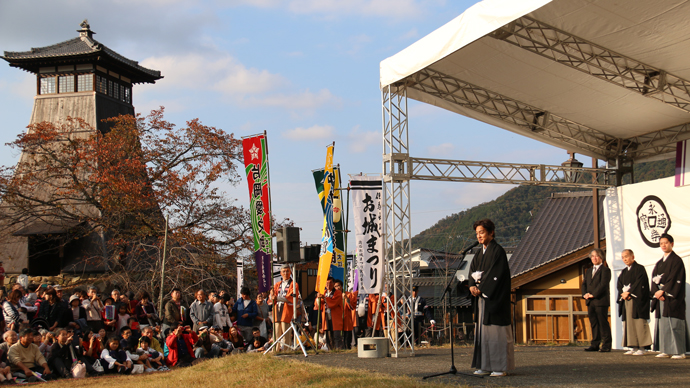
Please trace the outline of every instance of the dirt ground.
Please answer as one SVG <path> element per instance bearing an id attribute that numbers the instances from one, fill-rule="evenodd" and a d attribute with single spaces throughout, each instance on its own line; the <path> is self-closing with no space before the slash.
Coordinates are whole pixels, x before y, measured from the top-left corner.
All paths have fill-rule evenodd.
<path id="1" fill-rule="evenodd" d="M 431 378 L 438 382 L 471 386 L 510 387 L 606 387 L 690 386 L 690 357 L 684 360 L 658 359 L 653 352 L 643 356 L 630 356 L 615 350 L 609 353 L 583 352 L 584 347 L 564 346 L 553 347 L 545 346 L 515 346 L 516 369 L 506 377 L 489 377 L 479 378 L 461 375 L 459 373 L 472 373 L 471 365 L 472 347 L 455 347 L 455 364 L 458 374 Z M 396 375 L 404 374 L 421 379 L 427 375 L 449 371 L 451 364 L 450 346 L 446 348 L 417 349 L 414 357 L 370 359 L 358 358 L 356 351 L 337 353 L 321 353 L 317 355 L 309 353 L 307 358 L 301 356 L 288 356 L 306 362 L 337 366 L 359 370 L 370 370 Z"/>

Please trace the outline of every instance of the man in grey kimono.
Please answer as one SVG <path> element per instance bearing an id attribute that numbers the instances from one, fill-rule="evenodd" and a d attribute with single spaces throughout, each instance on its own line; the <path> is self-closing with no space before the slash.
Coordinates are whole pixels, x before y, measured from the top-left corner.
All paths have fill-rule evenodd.
<path id="1" fill-rule="evenodd" d="M 621 271 L 617 282 L 619 313 L 623 322 L 624 329 L 622 346 L 630 348 L 624 355 L 645 355 L 644 349 L 652 344 L 652 340 L 648 323 L 650 315 L 650 301 L 649 282 L 646 269 L 635 261 L 633 250 L 624 249 L 621 256 L 626 268 Z"/>

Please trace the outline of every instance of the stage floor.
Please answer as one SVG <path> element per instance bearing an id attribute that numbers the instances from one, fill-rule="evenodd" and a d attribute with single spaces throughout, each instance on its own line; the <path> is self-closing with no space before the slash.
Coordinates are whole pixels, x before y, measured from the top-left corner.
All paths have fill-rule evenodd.
<path id="1" fill-rule="evenodd" d="M 659 359 L 655 358 L 656 353 L 649 353 L 644 356 L 629 356 L 615 350 L 609 353 L 583 352 L 584 347 L 564 346 L 560 347 L 540 346 L 516 346 L 515 351 L 516 368 L 508 377 L 496 378 L 486 377 L 482 379 L 460 375 L 449 375 L 430 379 L 440 382 L 473 386 L 549 387 L 560 386 L 574 387 L 655 386 L 687 386 L 690 379 L 690 357 L 683 360 Z M 450 347 L 444 348 L 418 349 L 414 357 L 399 358 L 359 359 L 356 352 L 309 354 L 306 359 L 302 355 L 289 357 L 307 362 L 343 367 L 358 370 L 368 370 L 397 375 L 405 374 L 420 379 L 426 375 L 449 371 L 451 364 Z M 455 347 L 455 364 L 458 372 L 472 373 L 471 365 L 472 347 Z"/>

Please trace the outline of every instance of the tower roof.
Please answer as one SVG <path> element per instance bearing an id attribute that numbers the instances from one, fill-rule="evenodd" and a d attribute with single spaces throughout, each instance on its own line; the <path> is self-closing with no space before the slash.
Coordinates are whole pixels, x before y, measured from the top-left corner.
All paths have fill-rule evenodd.
<path id="1" fill-rule="evenodd" d="M 146 68 L 142 66 L 136 61 L 126 58 L 99 42 L 93 39 L 95 32 L 91 31 L 88 23 L 85 19 L 80 25 L 79 37 L 48 46 L 30 49 L 30 51 L 16 52 L 5 51 L 2 58 L 9 62 L 11 67 L 17 67 L 30 72 L 38 73 L 40 67 L 84 63 L 95 63 L 127 76 L 135 83 L 153 83 L 157 80 L 162 78 L 160 71 Z"/>

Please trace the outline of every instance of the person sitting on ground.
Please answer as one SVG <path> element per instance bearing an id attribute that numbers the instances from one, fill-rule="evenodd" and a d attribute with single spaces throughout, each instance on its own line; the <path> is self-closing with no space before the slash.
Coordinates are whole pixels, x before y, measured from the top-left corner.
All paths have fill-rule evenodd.
<path id="1" fill-rule="evenodd" d="M 170 333 L 166 339 L 166 344 L 169 350 L 168 355 L 166 358 L 166 364 L 172 367 L 177 366 L 183 367 L 190 366 L 194 360 L 194 354 L 193 345 L 198 340 L 198 336 L 187 326 L 176 324 L 171 327 Z"/>
<path id="2" fill-rule="evenodd" d="M 8 299 L 3 302 L 2 304 L 5 326 L 11 330 L 18 331 L 22 329 L 22 326 L 28 326 L 28 320 L 25 313 L 20 312 L 21 307 L 19 302 L 23 295 L 19 289 L 15 289 L 9 293 Z"/>
<path id="3" fill-rule="evenodd" d="M 142 335 L 139 341 L 139 346 L 141 349 L 141 343 L 142 339 L 147 338 L 149 339 L 149 346 L 154 350 L 162 354 L 164 352 L 162 347 L 159 341 L 154 334 L 154 329 L 150 326 L 149 326 L 142 329 Z"/>
<path id="4" fill-rule="evenodd" d="M 251 339 L 252 343 L 255 339 L 259 338 L 262 343 L 262 345 L 267 343 L 268 341 L 268 339 L 262 336 L 261 337 L 261 332 L 259 328 L 257 327 L 253 327 L 252 330 L 252 337 Z"/>
<path id="5" fill-rule="evenodd" d="M 194 346 L 194 354 L 196 359 L 207 358 L 214 358 L 218 356 L 220 352 L 220 349 L 218 345 L 214 345 L 211 339 L 211 335 L 207 326 L 202 326 L 199 331 L 198 339 Z"/>
<path id="6" fill-rule="evenodd" d="M 101 352 L 101 365 L 104 367 L 105 373 L 109 373 L 130 374 L 134 365 L 124 350 L 120 349 L 120 342 L 115 336 L 108 341 L 108 347 Z"/>
<path id="7" fill-rule="evenodd" d="M 245 350 L 244 339 L 242 335 L 238 331 L 236 326 L 234 326 L 230 328 L 228 336 L 228 341 L 232 344 L 234 349 L 240 352 Z"/>
<path id="8" fill-rule="evenodd" d="M 253 352 L 260 352 L 265 351 L 264 344 L 265 346 L 266 341 L 263 341 L 263 337 L 258 336 L 260 337 L 253 337 L 251 342 L 248 347 L 247 351 L 248 353 Z"/>
<path id="9" fill-rule="evenodd" d="M 8 355 L 9 345 L 5 342 L 0 345 L 0 383 L 7 381 L 14 382 L 11 372 L 9 364 Z M 13 332 L 14 341 L 15 343 L 17 338 L 16 333 Z"/>
<path id="10" fill-rule="evenodd" d="M 210 329 L 211 337 L 210 335 L 211 340 L 214 345 L 218 346 L 219 350 L 219 356 L 224 356 L 231 353 L 233 349 L 232 344 L 227 341 L 223 338 L 223 332 L 220 327 L 214 326 Z"/>
<path id="11" fill-rule="evenodd" d="M 9 352 L 9 348 L 16 343 L 17 343 L 18 339 L 17 333 L 13 330 L 8 330 L 3 334 L 3 338 L 4 342 L 0 344 L 0 351 L 3 351 L 6 356 Z"/>
<path id="12" fill-rule="evenodd" d="M 40 344 L 36 343 L 35 336 L 34 337 L 34 342 L 39 346 L 39 350 L 46 360 L 50 359 L 52 347 L 55 341 L 52 333 L 45 329 L 40 329 L 39 333 L 42 338 Z"/>
<path id="13" fill-rule="evenodd" d="M 139 364 L 146 365 L 146 354 L 140 357 L 136 352 L 138 345 L 138 338 L 134 336 L 133 331 L 128 327 L 126 326 L 121 329 L 121 335 L 120 348 L 126 351 L 129 357 L 135 364 Z"/>
<path id="14" fill-rule="evenodd" d="M 81 343 L 82 355 L 92 365 L 99 358 L 103 348 L 102 348 L 100 339 L 100 335 L 89 330 L 83 335 L 83 339 Z"/>
<path id="15" fill-rule="evenodd" d="M 85 365 L 86 370 L 89 375 L 95 375 L 99 373 L 93 368 L 93 362 L 90 363 L 81 357 L 78 349 L 76 349 L 72 343 L 74 333 L 63 329 L 59 329 L 57 335 L 57 341 L 53 346 L 51 353 L 51 357 L 48 361 L 49 366 L 51 366 L 55 372 L 56 375 L 65 378 L 71 378 L 73 365 L 76 362 L 80 362 Z"/>
<path id="16" fill-rule="evenodd" d="M 169 370 L 165 365 L 165 361 L 163 357 L 163 354 L 157 351 L 150 347 L 151 342 L 151 338 L 144 336 L 139 341 L 140 346 L 137 350 L 137 354 L 147 354 L 150 366 L 160 371 L 165 371 Z"/>
<path id="17" fill-rule="evenodd" d="M 40 381 L 33 373 L 42 373 L 41 378 L 45 381 L 55 379 L 45 359 L 37 347 L 33 342 L 34 333 L 34 329 L 24 329 L 20 334 L 19 341 L 10 347 L 8 357 L 13 375 L 19 377 L 27 379 L 28 382 L 33 382 Z"/>

